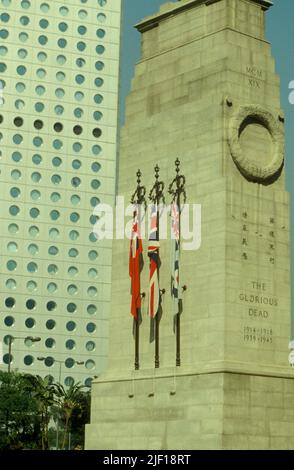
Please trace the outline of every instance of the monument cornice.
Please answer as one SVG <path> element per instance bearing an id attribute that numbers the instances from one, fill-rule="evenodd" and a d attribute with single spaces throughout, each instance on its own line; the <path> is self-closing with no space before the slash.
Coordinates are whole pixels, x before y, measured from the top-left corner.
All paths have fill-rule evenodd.
<path id="1" fill-rule="evenodd" d="M 141 33 L 142 33 L 151 29 L 158 26 L 160 22 L 179 13 L 204 5 L 208 6 L 222 0 L 191 0 L 183 3 L 175 4 L 170 3 L 165 5 L 167 8 L 169 4 L 171 9 L 160 10 L 157 14 L 148 17 L 143 20 L 135 25 L 135 28 Z M 273 5 L 272 0 L 246 0 L 247 2 L 254 3 L 261 6 L 265 11 Z"/>

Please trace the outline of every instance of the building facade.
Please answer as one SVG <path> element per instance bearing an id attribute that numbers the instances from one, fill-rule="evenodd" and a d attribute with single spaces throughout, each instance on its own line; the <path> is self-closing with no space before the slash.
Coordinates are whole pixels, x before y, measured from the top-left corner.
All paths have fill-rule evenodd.
<path id="1" fill-rule="evenodd" d="M 0 271 L 1 293 L 1 338 L 3 342 L 3 363 L 0 367 L 5 370 L 11 358 L 11 369 L 45 376 L 49 374 L 67 385 L 76 380 L 89 385 L 93 377 L 99 375 L 106 363 L 111 272 L 111 242 L 98 242 L 92 232 L 96 219 L 92 211 L 99 202 L 113 203 L 115 190 L 119 62 L 121 11 L 121 0 L 49 0 L 0 0 L 0 70 L 1 88 L 0 123 L 1 153 L 0 168 L 1 264 Z M 8 352 L 9 335 L 14 337 L 10 359 Z M 29 337 L 42 338 L 34 343 Z"/>

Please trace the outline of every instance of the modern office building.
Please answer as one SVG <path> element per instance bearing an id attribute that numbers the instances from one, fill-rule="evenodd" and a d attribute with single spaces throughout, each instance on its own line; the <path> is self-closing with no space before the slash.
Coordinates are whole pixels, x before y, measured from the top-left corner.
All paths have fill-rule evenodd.
<path id="1" fill-rule="evenodd" d="M 51 375 L 68 385 L 74 380 L 89 384 L 92 377 L 99 375 L 106 364 L 111 271 L 111 241 L 99 242 L 91 232 L 95 221 L 93 209 L 99 202 L 114 203 L 117 144 L 118 85 L 121 13 L 121 0 L 0 0 L 0 75 L 2 90 L 0 109 L 0 216 L 1 220 L 0 241 L 0 295 L 1 303 L 0 318 L 1 338 L 4 342 L 2 369 L 7 369 L 9 361 L 8 344 L 12 335 L 11 369 L 42 375 Z M 41 338 L 37 343 L 28 337 Z"/>

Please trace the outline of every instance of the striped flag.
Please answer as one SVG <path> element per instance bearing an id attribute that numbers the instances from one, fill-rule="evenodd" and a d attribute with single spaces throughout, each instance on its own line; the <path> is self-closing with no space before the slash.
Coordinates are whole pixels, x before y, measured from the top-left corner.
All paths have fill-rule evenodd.
<path id="1" fill-rule="evenodd" d="M 153 320 L 159 311 L 160 301 L 159 274 L 160 261 L 159 252 L 159 246 L 158 208 L 156 204 L 151 206 L 150 223 L 150 229 L 149 238 L 148 255 L 150 259 L 149 274 L 149 315 Z"/>
<path id="2" fill-rule="evenodd" d="M 141 236 L 140 231 L 140 211 L 137 205 L 133 214 L 133 221 L 132 228 L 130 245 L 129 266 L 129 273 L 131 280 L 131 293 L 132 297 L 131 302 L 131 314 L 136 321 L 138 318 L 139 311 L 141 307 L 141 289 L 140 276 L 143 265 L 143 249 Z"/>
<path id="3" fill-rule="evenodd" d="M 182 302 L 180 284 L 180 212 L 178 204 L 173 203 L 171 209 L 171 234 L 172 232 L 171 240 L 171 294 L 173 302 L 174 319 L 177 315 L 182 313 Z"/>

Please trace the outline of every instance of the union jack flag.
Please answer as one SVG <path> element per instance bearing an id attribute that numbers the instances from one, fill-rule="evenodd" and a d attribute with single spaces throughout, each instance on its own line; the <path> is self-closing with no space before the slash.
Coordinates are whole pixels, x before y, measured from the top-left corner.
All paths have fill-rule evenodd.
<path id="1" fill-rule="evenodd" d="M 138 205 L 134 211 L 130 245 L 129 266 L 129 273 L 131 280 L 131 293 L 132 297 L 131 302 L 131 314 L 136 321 L 138 318 L 139 311 L 141 308 L 141 287 L 140 276 L 143 265 L 143 249 L 141 236 L 140 229 L 140 211 Z"/>
<path id="2" fill-rule="evenodd" d="M 158 218 L 159 220 L 158 208 L 156 204 L 151 206 L 150 223 L 150 229 L 149 238 L 148 255 L 150 259 L 149 274 L 149 316 L 153 319 L 157 314 L 159 309 L 160 303 L 159 273 L 160 260 L 159 253 L 159 248 L 160 246 L 159 241 Z"/>
<path id="3" fill-rule="evenodd" d="M 182 301 L 180 287 L 180 209 L 177 203 L 173 203 L 171 209 L 171 234 L 172 232 L 171 240 L 171 294 L 173 302 L 174 319 L 177 315 L 182 313 Z"/>

